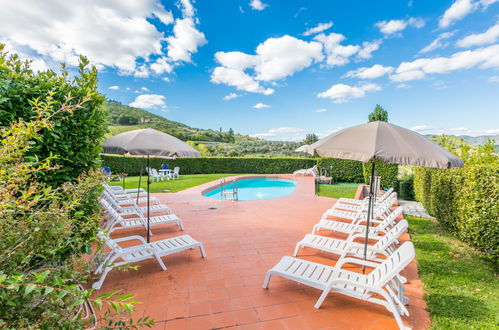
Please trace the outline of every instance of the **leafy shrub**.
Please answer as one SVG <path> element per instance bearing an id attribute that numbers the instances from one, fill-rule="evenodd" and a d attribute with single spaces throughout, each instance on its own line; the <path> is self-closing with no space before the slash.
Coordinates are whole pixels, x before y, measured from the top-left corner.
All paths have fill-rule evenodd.
<path id="1" fill-rule="evenodd" d="M 493 154 L 493 145 L 490 141 L 485 146 L 480 147 L 464 159 L 465 163 L 463 168 L 446 170 L 440 170 L 428 168 L 414 168 L 414 188 L 416 199 L 421 202 L 428 212 L 449 229 L 454 232 L 464 241 L 478 248 L 495 263 L 497 263 L 499 254 L 499 225 L 498 221 L 499 207 L 499 158 Z"/>
<path id="2" fill-rule="evenodd" d="M 54 125 L 53 129 L 40 131 L 42 138 L 35 141 L 28 152 L 28 156 L 36 157 L 41 160 L 51 157 L 51 164 L 60 166 L 42 179 L 54 188 L 67 181 L 75 180 L 83 173 L 99 165 L 99 155 L 104 135 L 107 129 L 106 117 L 107 113 L 101 106 L 104 101 L 104 96 L 97 93 L 97 70 L 93 66 L 88 70 L 89 63 L 84 57 L 80 59 L 78 74 L 70 79 L 69 74 L 65 70 L 60 76 L 52 71 L 34 73 L 26 62 L 20 61 L 17 55 L 11 55 L 3 51 L 3 45 L 0 45 L 0 127 L 7 126 L 19 119 L 28 120 L 34 115 L 32 101 L 36 99 L 44 99 L 50 91 L 53 103 L 50 110 L 55 114 L 52 118 Z M 56 111 L 65 103 L 72 105 L 80 104 L 81 106 L 73 111 L 66 120 L 67 113 L 63 115 Z"/>
<path id="3" fill-rule="evenodd" d="M 329 171 L 332 166 L 332 176 L 334 181 L 338 182 L 342 182 L 361 183 L 364 181 L 363 172 L 363 163 L 358 161 L 340 159 L 330 158 L 319 158 L 317 161 L 318 168 L 325 168 Z"/>
<path id="4" fill-rule="evenodd" d="M 375 160 L 375 167 L 376 175 L 381 177 L 381 182 L 380 184 L 382 189 L 387 189 L 392 187 L 398 191 L 398 178 L 397 180 L 398 172 L 398 165 L 394 164 L 387 164 L 382 162 L 378 160 Z M 372 161 L 367 163 L 363 163 L 363 167 L 364 183 L 369 185 L 369 179 L 371 175 L 372 167 Z"/>

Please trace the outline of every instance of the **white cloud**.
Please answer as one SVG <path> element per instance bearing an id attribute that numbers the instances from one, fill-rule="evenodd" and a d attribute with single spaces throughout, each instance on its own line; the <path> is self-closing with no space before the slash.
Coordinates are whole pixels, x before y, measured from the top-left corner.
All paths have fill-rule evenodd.
<path id="1" fill-rule="evenodd" d="M 249 4 L 253 10 L 263 11 L 267 6 L 268 8 L 268 4 L 262 3 L 262 1 L 260 0 L 251 0 Z"/>
<path id="2" fill-rule="evenodd" d="M 144 92 L 149 92 L 150 90 L 146 87 L 141 87 L 140 90 Z"/>
<path id="3" fill-rule="evenodd" d="M 394 69 L 393 67 L 385 66 L 377 64 L 376 64 L 371 67 L 364 67 L 354 70 L 350 71 L 345 74 L 345 77 L 365 79 L 373 79 L 378 78 L 387 74 L 391 73 Z"/>
<path id="4" fill-rule="evenodd" d="M 439 24 L 440 28 L 446 28 L 453 24 L 456 21 L 461 19 L 467 15 L 472 12 L 477 8 L 477 4 L 471 0 L 456 0 L 445 12 L 441 18 L 440 17 Z"/>
<path id="5" fill-rule="evenodd" d="M 235 87 L 239 90 L 244 91 L 255 93 L 258 93 L 266 95 L 270 95 L 274 93 L 274 89 L 270 88 L 264 88 L 254 79 L 243 71 L 236 69 L 224 67 L 216 67 L 212 73 L 211 77 L 211 81 L 218 84 L 224 84 Z"/>
<path id="6" fill-rule="evenodd" d="M 196 29 L 193 18 L 189 17 L 182 19 L 177 19 L 173 28 L 174 36 L 171 36 L 166 39 L 168 43 L 168 56 L 174 61 L 178 61 L 191 62 L 191 55 L 196 52 L 198 47 L 207 43 L 204 34 Z"/>
<path id="7" fill-rule="evenodd" d="M 438 35 L 438 37 L 425 47 L 419 51 L 421 52 L 419 53 L 426 53 L 434 50 L 439 48 L 443 48 L 447 47 L 449 43 L 443 41 L 453 36 L 455 32 L 446 32 Z"/>
<path id="8" fill-rule="evenodd" d="M 378 91 L 382 89 L 379 85 L 370 83 L 371 84 L 367 84 L 358 86 L 352 86 L 344 84 L 336 84 L 332 86 L 327 90 L 316 95 L 321 98 L 327 98 L 332 99 L 334 103 L 344 103 L 349 101 L 353 98 L 361 98 L 366 96 L 366 92 L 371 92 Z"/>
<path id="9" fill-rule="evenodd" d="M 271 106 L 266 104 L 260 103 L 258 103 L 254 105 L 253 108 L 257 109 L 270 108 Z"/>
<path id="10" fill-rule="evenodd" d="M 415 125 L 417 126 L 411 127 L 411 130 L 418 131 L 425 131 L 432 130 L 436 129 L 436 127 L 427 125 Z"/>
<path id="11" fill-rule="evenodd" d="M 492 68 L 499 68 L 499 45 L 493 45 L 488 47 L 464 51 L 455 53 L 449 57 L 423 58 L 410 62 L 402 62 L 390 77 L 392 81 L 401 82 L 425 78 L 426 74 L 443 74 L 458 70 L 469 69 L 473 67 L 478 67 L 483 69 Z"/>
<path id="12" fill-rule="evenodd" d="M 129 106 L 134 107 L 146 109 L 162 108 L 166 108 L 166 103 L 165 98 L 163 95 L 151 94 L 144 94 L 136 97 L 134 101 L 129 104 Z"/>
<path id="13" fill-rule="evenodd" d="M 493 129 L 491 130 L 486 130 L 485 133 L 491 135 L 498 135 L 499 133 L 499 129 Z"/>
<path id="14" fill-rule="evenodd" d="M 398 84 L 394 87 L 401 89 L 411 88 L 410 87 L 410 86 L 406 84 L 402 83 L 400 84 Z"/>
<path id="15" fill-rule="evenodd" d="M 326 112 L 327 112 L 327 109 L 323 108 L 315 110 L 315 112 L 321 113 Z"/>
<path id="16" fill-rule="evenodd" d="M 214 57 L 221 66 L 215 68 L 211 76 L 211 81 L 215 83 L 221 83 L 236 87 L 239 90 L 268 95 L 274 93 L 274 89 L 263 87 L 260 82 L 272 82 L 289 76 L 311 65 L 312 63 L 321 61 L 323 57 L 321 44 L 313 41 L 308 42 L 286 35 L 279 38 L 270 38 L 256 47 L 256 55 L 247 54 L 240 52 L 217 52 Z M 254 74 L 252 77 L 244 70 L 252 69 Z"/>
<path id="17" fill-rule="evenodd" d="M 485 9 L 492 4 L 499 2 L 499 0 L 480 0 L 480 3 Z"/>
<path id="18" fill-rule="evenodd" d="M 360 47 L 356 45 L 350 45 L 344 46 L 339 44 L 346 39 L 344 35 L 336 33 L 331 33 L 327 35 L 321 33 L 314 38 L 322 44 L 327 57 L 326 60 L 327 65 L 331 67 L 334 66 L 339 66 L 347 64 L 350 60 L 349 58 L 353 55 L 359 51 Z"/>
<path id="19" fill-rule="evenodd" d="M 257 133 L 249 135 L 252 137 L 261 138 L 263 138 L 274 137 L 278 135 L 274 133 L 270 133 L 266 132 L 267 133 Z"/>
<path id="20" fill-rule="evenodd" d="M 480 45 L 490 44 L 496 42 L 499 38 L 499 22 L 492 26 L 486 31 L 482 33 L 474 34 L 469 35 L 457 41 L 456 45 L 463 48 L 468 47 Z"/>
<path id="21" fill-rule="evenodd" d="M 289 127 L 282 127 L 278 128 L 274 128 L 269 130 L 269 133 L 295 133 L 305 131 L 301 128 Z"/>
<path id="22" fill-rule="evenodd" d="M 375 40 L 377 41 L 367 42 L 363 42 L 362 44 L 362 48 L 358 51 L 357 56 L 357 58 L 362 59 L 368 59 L 372 58 L 372 53 L 377 50 L 378 50 L 382 42 L 381 40 Z"/>
<path id="23" fill-rule="evenodd" d="M 118 90 L 121 88 L 119 86 L 115 85 L 111 86 L 108 88 L 111 90 Z"/>
<path id="24" fill-rule="evenodd" d="M 424 20 L 420 18 L 410 18 L 406 20 L 399 20 L 381 21 L 374 24 L 380 29 L 380 32 L 386 35 L 392 35 L 400 32 L 404 30 L 409 26 L 412 26 L 418 28 L 422 28 L 425 24 Z"/>
<path id="25" fill-rule="evenodd" d="M 331 20 L 330 22 L 324 23 L 320 23 L 316 26 L 308 29 L 303 33 L 304 36 L 308 36 L 316 34 L 324 31 L 332 27 L 333 26 L 333 22 Z"/>
<path id="26" fill-rule="evenodd" d="M 499 83 L 499 76 L 495 75 L 497 76 L 491 76 L 488 80 L 489 82 L 498 83 Z"/>
<path id="27" fill-rule="evenodd" d="M 241 96 L 240 94 L 234 93 L 230 93 L 230 94 L 223 97 L 223 100 L 227 101 L 233 99 L 234 99 Z"/>
<path id="28" fill-rule="evenodd" d="M 184 18 L 174 20 L 172 12 L 166 9 L 159 0 L 125 1 L 74 0 L 70 2 L 52 0 L 46 1 L 27 0 L 22 2 L 8 2 L 2 5 L 2 23 L 0 27 L 0 33 L 5 39 L 29 50 L 28 55 L 40 57 L 41 59 L 59 63 L 64 62 L 71 66 L 77 65 L 79 54 L 87 56 L 91 63 L 99 68 L 108 67 L 117 69 L 121 74 L 147 78 L 151 73 L 161 74 L 173 70 L 165 63 L 173 61 L 190 61 L 190 57 L 205 40 L 201 33 L 194 28 L 194 9 L 189 0 L 182 0 L 183 14 Z M 169 24 L 175 24 L 173 37 L 162 31 Z M 169 56 L 164 53 L 164 48 L 168 49 Z"/>

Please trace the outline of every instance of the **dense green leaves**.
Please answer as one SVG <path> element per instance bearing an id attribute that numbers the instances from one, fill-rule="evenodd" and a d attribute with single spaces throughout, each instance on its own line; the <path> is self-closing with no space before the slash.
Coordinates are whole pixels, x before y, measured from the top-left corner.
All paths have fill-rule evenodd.
<path id="1" fill-rule="evenodd" d="M 416 199 L 421 202 L 431 215 L 435 216 L 441 223 L 454 232 L 464 241 L 478 248 L 489 258 L 497 263 L 499 255 L 499 158 L 493 154 L 493 145 L 492 142 L 480 147 L 468 156 L 463 157 L 465 162 L 464 167 L 460 169 L 442 170 L 423 168 L 416 168 L 414 172 L 414 187 Z"/>
<path id="2" fill-rule="evenodd" d="M 375 168 L 376 176 L 381 176 L 381 188 L 384 189 L 392 188 L 398 190 L 398 165 L 394 164 L 390 164 L 384 163 L 376 159 L 375 161 L 376 163 Z M 372 167 L 372 160 L 371 162 L 365 163 L 363 169 L 364 181 L 366 185 L 370 183 L 369 179 L 371 175 Z"/>
<path id="3" fill-rule="evenodd" d="M 378 121 L 382 121 L 387 122 L 388 120 L 388 115 L 387 111 L 383 109 L 384 108 L 377 104 L 373 112 L 369 114 L 368 118 L 368 122 Z"/>

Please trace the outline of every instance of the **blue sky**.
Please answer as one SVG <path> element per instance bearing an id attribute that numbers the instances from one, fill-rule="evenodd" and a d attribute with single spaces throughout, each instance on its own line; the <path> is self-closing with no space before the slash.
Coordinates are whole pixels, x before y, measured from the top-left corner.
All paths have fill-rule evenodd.
<path id="1" fill-rule="evenodd" d="M 36 68 L 56 68 L 59 62 L 75 65 L 78 54 L 84 54 L 99 67 L 100 91 L 108 97 L 199 128 L 232 128 L 237 132 L 274 140 L 301 140 L 307 132 L 322 136 L 341 128 L 363 123 L 377 103 L 388 109 L 391 122 L 424 133 L 483 135 L 499 134 L 499 0 L 399 1 L 335 1 L 219 0 L 141 1 L 53 0 L 44 2 L 30 1 L 6 2 L 0 30 L 0 42 L 7 43 L 7 48 L 33 60 Z"/>

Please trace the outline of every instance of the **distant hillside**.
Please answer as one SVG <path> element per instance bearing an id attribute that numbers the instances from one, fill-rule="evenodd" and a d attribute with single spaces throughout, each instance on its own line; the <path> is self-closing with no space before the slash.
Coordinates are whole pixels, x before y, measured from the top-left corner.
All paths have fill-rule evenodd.
<path id="1" fill-rule="evenodd" d="M 103 106 L 109 111 L 109 136 L 111 136 L 131 130 L 150 127 L 174 136 L 182 140 L 199 141 L 225 142 L 246 141 L 254 141 L 259 139 L 234 133 L 231 129 L 226 132 L 221 132 L 209 129 L 203 129 L 193 128 L 178 122 L 169 120 L 163 117 L 151 113 L 145 110 L 124 105 L 119 102 L 111 100 L 107 100 Z"/>
<path id="2" fill-rule="evenodd" d="M 473 137 L 473 136 L 462 135 L 457 137 L 464 139 L 467 142 L 471 144 L 480 145 L 482 145 L 486 143 L 488 139 L 492 139 L 495 140 L 495 145 L 499 145 L 499 135 L 489 136 L 477 136 Z"/>

